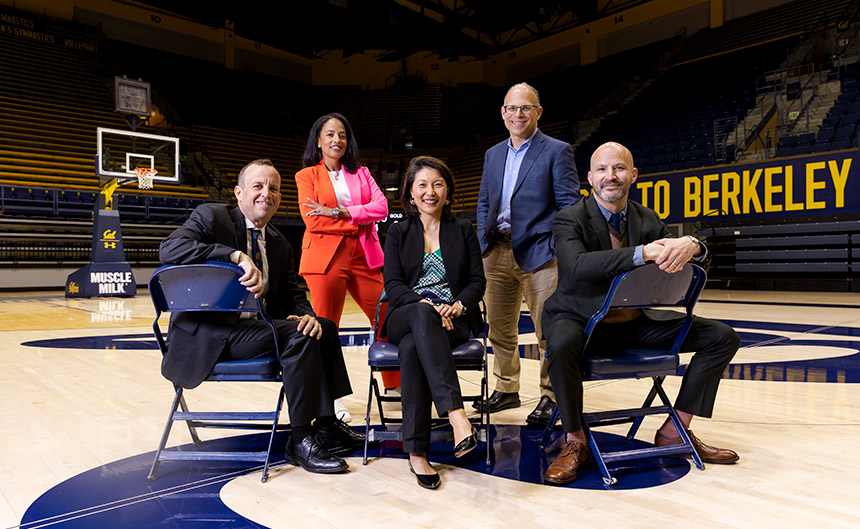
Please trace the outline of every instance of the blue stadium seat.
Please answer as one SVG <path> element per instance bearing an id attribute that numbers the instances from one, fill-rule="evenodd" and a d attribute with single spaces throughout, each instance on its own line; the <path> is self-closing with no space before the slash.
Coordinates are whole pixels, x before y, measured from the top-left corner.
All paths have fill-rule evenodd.
<path id="1" fill-rule="evenodd" d="M 834 136 L 838 138 L 839 137 L 849 137 L 854 136 L 855 126 L 852 122 L 852 124 L 841 124 L 836 131 Z"/>
<path id="2" fill-rule="evenodd" d="M 833 128 L 823 128 L 819 132 L 817 137 L 817 141 L 827 140 L 831 140 L 834 136 L 835 132 Z"/>
<path id="3" fill-rule="evenodd" d="M 831 143 L 829 140 L 818 140 L 813 146 L 813 152 L 817 153 L 829 151 Z"/>
<path id="4" fill-rule="evenodd" d="M 790 156 L 794 154 L 794 147 L 790 145 L 780 145 L 775 154 L 777 158 Z"/>
<path id="5" fill-rule="evenodd" d="M 854 124 L 860 120 L 860 112 L 851 112 L 842 115 L 840 119 L 840 126 L 847 124 Z"/>

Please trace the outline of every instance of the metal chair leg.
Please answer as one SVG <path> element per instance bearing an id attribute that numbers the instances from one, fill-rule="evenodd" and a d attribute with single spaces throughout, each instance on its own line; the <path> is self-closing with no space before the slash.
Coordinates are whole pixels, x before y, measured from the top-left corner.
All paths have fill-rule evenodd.
<path id="1" fill-rule="evenodd" d="M 585 421 L 582 422 L 583 429 L 587 439 L 589 447 L 603 477 L 604 486 L 609 487 L 617 484 L 617 479 L 611 475 L 598 446 L 591 430 Z"/>
<path id="2" fill-rule="evenodd" d="M 682 440 L 684 446 L 688 447 L 695 466 L 700 470 L 704 470 L 705 466 L 686 432 L 686 429 L 671 404 L 661 384 L 655 385 L 656 390 L 662 401 L 669 409 L 670 416 Z"/>
<path id="3" fill-rule="evenodd" d="M 646 408 L 650 407 L 657 393 L 655 386 L 662 383 L 662 380 L 666 377 L 652 377 L 652 386 L 641 407 L 642 408 Z M 633 439 L 642 423 L 645 415 L 641 415 L 634 418 L 626 437 L 628 441 Z"/>
<path id="4" fill-rule="evenodd" d="M 489 468 L 493 464 L 491 453 L 492 442 L 491 433 L 490 411 L 488 406 L 483 406 L 481 412 L 481 421 L 485 429 L 486 455 L 486 464 Z M 488 380 L 486 374 L 486 363 L 484 369 L 484 376 L 481 383 L 481 398 L 483 402 L 487 402 L 489 394 L 488 389 Z"/>
<path id="5" fill-rule="evenodd" d="M 183 411 L 186 411 L 182 397 L 182 387 L 177 386 L 175 394 L 165 428 L 155 454 L 154 460 L 148 478 L 149 481 L 155 481 L 156 475 L 159 464 L 160 456 L 165 447 L 171 431 L 174 420 L 173 417 L 179 404 L 183 403 Z M 189 428 L 192 433 L 192 437 L 195 437 L 193 428 L 189 423 Z"/>
<path id="6" fill-rule="evenodd" d="M 559 412 L 558 406 L 555 404 L 552 415 L 548 424 L 545 429 L 539 446 L 542 451 L 546 451 L 552 433 L 558 420 Z"/>
<path id="7" fill-rule="evenodd" d="M 371 390 L 376 398 L 380 420 L 381 425 L 384 431 L 387 429 L 384 413 L 382 401 L 380 397 L 381 396 L 378 383 L 375 378 L 372 378 L 371 383 Z"/>
<path id="8" fill-rule="evenodd" d="M 188 419 L 185 421 L 188 428 L 194 445 L 198 445 L 202 442 L 196 432 L 196 428 L 194 425 L 194 420 Z M 184 413 L 188 413 L 189 411 L 182 394 L 182 388 L 178 386 L 177 390 L 179 391 L 179 405 L 181 409 Z"/>
<path id="9" fill-rule="evenodd" d="M 373 370 L 370 371 L 370 379 L 368 387 L 368 397 L 366 409 L 365 434 L 362 465 L 367 465 L 368 456 L 369 440 L 371 436 L 370 421 L 370 413 L 373 395 L 373 386 L 374 378 Z"/>
<path id="10" fill-rule="evenodd" d="M 272 429 L 271 431 L 267 449 L 267 456 L 264 464 L 261 481 L 265 483 L 268 477 L 268 471 L 272 456 L 273 443 L 275 434 L 277 430 L 280 412 L 282 408 L 282 404 L 285 398 L 285 390 L 282 384 L 278 397 Z"/>

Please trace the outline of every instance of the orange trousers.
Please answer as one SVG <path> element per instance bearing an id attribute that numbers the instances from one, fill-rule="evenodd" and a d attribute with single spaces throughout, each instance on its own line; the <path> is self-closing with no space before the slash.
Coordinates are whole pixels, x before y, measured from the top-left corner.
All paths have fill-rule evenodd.
<path id="1" fill-rule="evenodd" d="M 381 270 L 368 268 L 363 250 L 356 237 L 344 237 L 328 266 L 326 274 L 307 274 L 303 276 L 310 290 L 312 306 L 317 315 L 332 320 L 339 327 L 345 301 L 346 291 L 350 294 L 372 324 L 375 315 L 376 307 L 384 284 Z M 383 387 L 388 388 L 400 387 L 400 372 L 382 372 Z M 379 322 L 384 321 L 386 306 L 380 310 Z"/>

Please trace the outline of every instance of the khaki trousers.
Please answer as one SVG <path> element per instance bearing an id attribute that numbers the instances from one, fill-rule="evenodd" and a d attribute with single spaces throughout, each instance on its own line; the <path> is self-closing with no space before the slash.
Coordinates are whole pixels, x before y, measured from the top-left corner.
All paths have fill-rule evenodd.
<path id="1" fill-rule="evenodd" d="M 540 394 L 555 400 L 548 373 L 545 355 L 545 342 L 542 338 L 541 319 L 544 302 L 555 291 L 557 283 L 557 261 L 554 259 L 538 269 L 530 272 L 524 271 L 516 264 L 510 241 L 495 242 L 491 249 L 482 259 L 487 282 L 485 300 L 490 331 L 489 338 L 494 354 L 493 373 L 496 379 L 495 389 L 504 393 L 518 392 L 520 387 L 520 359 L 518 347 L 518 326 L 523 298 L 528 307 L 538 341 L 538 348 L 531 347 L 533 354 L 527 356 L 540 358 Z"/>

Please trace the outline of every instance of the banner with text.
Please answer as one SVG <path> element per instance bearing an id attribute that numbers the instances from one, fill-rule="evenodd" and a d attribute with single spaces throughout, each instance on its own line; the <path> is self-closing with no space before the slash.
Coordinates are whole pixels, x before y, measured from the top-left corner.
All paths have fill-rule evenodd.
<path id="1" fill-rule="evenodd" d="M 640 176 L 630 189 L 630 198 L 656 211 L 666 223 L 698 222 L 760 219 L 815 215 L 836 215 L 860 212 L 860 175 L 858 166 L 860 151 L 851 150 L 796 157 Z"/>
<path id="2" fill-rule="evenodd" d="M 20 38 L 39 41 L 94 53 L 98 53 L 98 45 L 95 40 L 75 34 L 69 30 L 30 14 L 23 15 L 15 12 L 0 9 L 0 33 Z"/>

